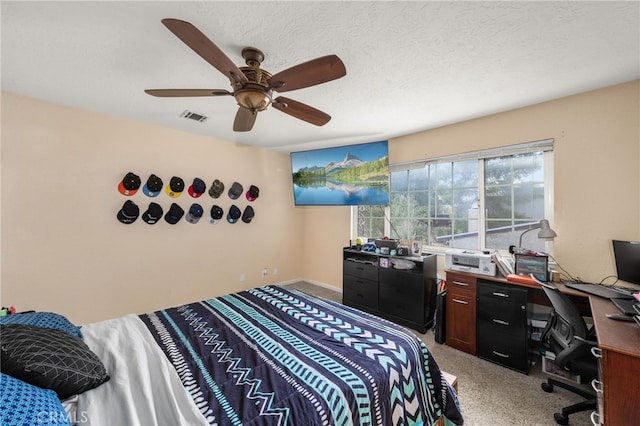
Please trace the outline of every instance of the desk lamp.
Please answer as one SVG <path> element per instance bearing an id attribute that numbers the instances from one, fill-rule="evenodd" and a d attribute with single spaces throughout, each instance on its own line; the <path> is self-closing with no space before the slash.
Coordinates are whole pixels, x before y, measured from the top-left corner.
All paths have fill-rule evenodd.
<path id="1" fill-rule="evenodd" d="M 554 239 L 557 235 L 555 231 L 551 229 L 548 220 L 542 219 L 538 224 L 531 228 L 526 230 L 520 235 L 518 247 L 522 247 L 522 239 L 525 234 L 536 229 L 539 229 L 538 238 L 545 239 Z"/>

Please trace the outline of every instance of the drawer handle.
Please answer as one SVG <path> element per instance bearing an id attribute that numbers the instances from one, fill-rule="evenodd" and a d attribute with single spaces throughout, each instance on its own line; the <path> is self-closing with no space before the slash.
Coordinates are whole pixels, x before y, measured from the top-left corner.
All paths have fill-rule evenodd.
<path id="1" fill-rule="evenodd" d="M 508 322 L 501 320 L 497 319 L 493 319 L 493 323 L 494 321 L 495 323 L 507 326 L 509 326 L 509 322 Z"/>
<path id="2" fill-rule="evenodd" d="M 492 295 L 495 296 L 506 298 L 507 298 L 511 297 L 507 294 L 499 292 L 493 292 Z"/>
<path id="3" fill-rule="evenodd" d="M 602 393 L 603 392 L 602 387 L 602 382 L 596 379 L 594 379 L 591 381 L 591 385 L 594 390 L 598 393 Z"/>
<path id="4" fill-rule="evenodd" d="M 591 348 L 591 352 L 594 357 L 598 358 L 602 358 L 602 351 L 599 347 L 595 346 L 594 346 Z"/>
<path id="5" fill-rule="evenodd" d="M 464 282 L 456 281 L 451 282 L 456 285 L 463 286 L 469 286 L 469 284 Z"/>
<path id="6" fill-rule="evenodd" d="M 362 271 L 364 271 L 364 267 L 356 267 L 355 269 Z"/>
<path id="7" fill-rule="evenodd" d="M 593 425 L 595 426 L 599 426 L 600 424 L 600 417 L 597 411 L 593 411 L 590 416 L 590 419 Z M 597 421 L 596 419 L 597 417 Z"/>
<path id="8" fill-rule="evenodd" d="M 460 304 L 464 304 L 466 305 L 470 303 L 467 301 L 465 301 L 458 299 L 453 298 L 452 301 L 453 301 Z"/>
<path id="9" fill-rule="evenodd" d="M 510 356 L 506 354 L 501 353 L 496 351 L 492 351 L 492 353 L 498 356 L 505 358 L 509 358 Z"/>

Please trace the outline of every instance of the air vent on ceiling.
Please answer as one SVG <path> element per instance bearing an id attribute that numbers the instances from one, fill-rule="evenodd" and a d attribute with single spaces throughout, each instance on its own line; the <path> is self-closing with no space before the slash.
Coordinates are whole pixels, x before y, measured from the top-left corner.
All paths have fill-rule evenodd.
<path id="1" fill-rule="evenodd" d="M 190 111 L 186 110 L 179 116 L 186 118 L 200 122 L 205 122 L 208 118 L 209 117 Z"/>

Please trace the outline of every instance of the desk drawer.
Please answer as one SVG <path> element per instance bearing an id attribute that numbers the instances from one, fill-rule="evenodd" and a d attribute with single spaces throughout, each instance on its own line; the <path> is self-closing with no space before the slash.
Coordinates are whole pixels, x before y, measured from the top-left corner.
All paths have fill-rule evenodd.
<path id="1" fill-rule="evenodd" d="M 498 333 L 477 335 L 477 355 L 482 358 L 513 369 L 526 373 L 528 372 L 528 364 L 526 334 L 519 338 Z"/>
<path id="2" fill-rule="evenodd" d="M 494 336 L 502 336 L 502 338 L 520 338 L 527 336 L 526 321 L 526 315 L 522 321 L 516 322 L 505 321 L 493 315 L 491 318 L 478 318 L 477 325 L 477 336 L 478 340 Z"/>
<path id="3" fill-rule="evenodd" d="M 516 333 L 526 333 L 527 317 L 527 290 L 519 288 L 509 288 L 509 286 L 489 284 L 481 280 L 478 284 L 477 295 L 477 317 L 478 329 L 485 327 L 493 327 L 497 330 L 501 329 L 505 332 Z"/>
<path id="4" fill-rule="evenodd" d="M 477 306 L 477 325 L 478 333 L 501 333 L 515 336 L 526 335 L 527 327 L 527 304 L 516 303 L 512 304 L 508 304 L 503 301 L 496 303 L 479 298 Z"/>
<path id="5" fill-rule="evenodd" d="M 475 294 L 472 294 L 466 289 L 455 288 L 448 288 L 446 294 L 446 344 L 454 348 L 476 355 L 476 301 Z"/>
<path id="6" fill-rule="evenodd" d="M 464 291 L 468 291 L 475 294 L 476 288 L 477 279 L 472 276 L 463 275 L 450 272 L 447 272 L 446 276 L 448 289 L 456 289 Z"/>
<path id="7" fill-rule="evenodd" d="M 488 281 L 480 280 L 477 287 L 477 291 L 478 297 L 485 299 L 490 303 L 500 303 L 504 305 L 517 304 L 522 305 L 527 303 L 527 290 L 523 288 L 519 287 L 486 282 Z"/>

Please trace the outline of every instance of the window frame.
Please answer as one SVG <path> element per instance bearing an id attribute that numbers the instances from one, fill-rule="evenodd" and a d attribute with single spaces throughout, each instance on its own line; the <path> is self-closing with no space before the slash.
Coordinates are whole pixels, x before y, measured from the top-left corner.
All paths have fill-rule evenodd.
<path id="1" fill-rule="evenodd" d="M 478 228 L 478 245 L 477 250 L 486 250 L 486 225 L 485 192 L 484 160 L 491 158 L 503 157 L 521 154 L 543 152 L 544 194 L 544 218 L 548 220 L 553 228 L 554 218 L 554 208 L 553 204 L 554 196 L 554 139 L 550 138 L 537 141 L 501 147 L 444 156 L 428 159 L 399 163 L 390 163 L 390 171 L 394 172 L 422 168 L 435 164 L 457 162 L 469 160 L 476 160 L 478 169 L 478 203 L 479 207 Z M 358 206 L 353 206 L 351 210 L 351 225 L 350 234 L 353 241 L 358 237 Z M 390 218 L 390 206 L 386 205 L 384 209 L 384 235 L 391 236 L 392 232 Z M 443 247 L 423 245 L 423 251 L 434 253 L 443 253 L 448 249 Z M 545 252 L 553 255 L 553 240 L 546 240 L 544 244 Z M 497 250 L 506 254 L 508 248 Z"/>

